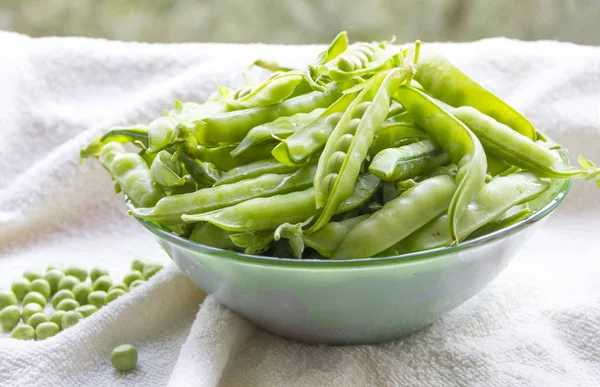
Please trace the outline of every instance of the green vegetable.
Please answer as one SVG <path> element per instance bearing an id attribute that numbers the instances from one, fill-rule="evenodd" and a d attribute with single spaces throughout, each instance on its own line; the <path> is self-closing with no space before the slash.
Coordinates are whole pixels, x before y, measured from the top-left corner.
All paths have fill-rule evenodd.
<path id="1" fill-rule="evenodd" d="M 44 340 L 48 338 L 57 335 L 60 330 L 59 325 L 53 322 L 43 322 L 38 325 L 35 329 L 36 336 L 38 340 Z"/>
<path id="2" fill-rule="evenodd" d="M 129 290 L 129 287 L 126 285 L 122 283 L 116 283 L 118 284 L 114 284 L 108 289 L 108 293 L 109 292 L 114 289 L 120 289 L 126 292 Z"/>
<path id="3" fill-rule="evenodd" d="M 107 275 L 105 275 L 100 277 L 94 281 L 92 288 L 95 291 L 99 290 L 104 291 L 108 291 L 108 290 L 112 285 L 113 284 L 112 279 Z"/>
<path id="4" fill-rule="evenodd" d="M 146 283 L 146 281 L 144 280 L 136 280 L 132 282 L 129 287 L 130 290 L 135 288 Z"/>
<path id="5" fill-rule="evenodd" d="M 51 302 L 53 309 L 57 309 L 59 303 L 64 300 L 67 299 L 75 300 L 75 296 L 73 292 L 71 290 L 67 289 L 62 289 L 57 292 L 53 297 Z"/>
<path id="6" fill-rule="evenodd" d="M 31 283 L 28 279 L 24 278 L 19 278 L 14 280 L 11 286 L 12 291 L 18 301 L 22 301 L 25 296 L 31 289 Z M 3 290 L 0 290 L 0 311 L 3 307 L 2 306 Z"/>
<path id="7" fill-rule="evenodd" d="M 87 300 L 89 295 L 92 291 L 92 286 L 86 282 L 82 282 L 80 283 L 79 283 L 74 286 L 72 291 L 76 301 L 81 305 L 87 304 Z"/>
<path id="8" fill-rule="evenodd" d="M 141 279 L 144 279 L 142 272 L 135 270 L 137 271 L 132 271 L 126 274 L 123 279 L 123 283 L 127 286 L 129 286 L 133 281 Z M 127 289 L 122 289 L 125 290 Z"/>
<path id="9" fill-rule="evenodd" d="M 86 268 L 84 266 L 80 265 L 70 265 L 64 270 L 65 275 L 69 276 L 73 276 L 77 278 L 82 282 L 86 280 L 88 276 L 88 272 Z"/>
<path id="10" fill-rule="evenodd" d="M 84 317 L 80 312 L 73 310 L 69 310 L 71 311 L 68 311 L 64 314 L 62 319 L 61 326 L 63 330 L 71 327 L 75 325 L 85 318 Z"/>
<path id="11" fill-rule="evenodd" d="M 143 270 L 146 264 L 147 263 L 142 260 L 138 259 L 134 259 L 131 264 L 131 267 L 130 267 L 132 271 L 136 271 L 143 272 Z"/>
<path id="12" fill-rule="evenodd" d="M 29 325 L 35 329 L 39 324 L 49 321 L 47 317 L 44 313 L 40 312 L 39 312 L 30 316 L 27 320 L 27 325 Z"/>
<path id="13" fill-rule="evenodd" d="M 164 266 L 157 264 L 149 264 L 147 265 L 146 265 L 143 272 L 143 276 L 145 280 L 148 280 L 157 273 L 164 268 L 162 267 Z"/>
<path id="14" fill-rule="evenodd" d="M 43 307 L 36 303 L 32 303 L 25 305 L 22 309 L 21 316 L 22 322 L 27 323 L 29 318 L 33 315 L 37 313 L 43 313 Z"/>
<path id="15" fill-rule="evenodd" d="M 95 291 L 91 292 L 88 296 L 88 304 L 95 306 L 99 309 L 103 306 L 105 305 L 105 301 L 107 296 L 107 292 L 99 290 L 100 291 Z"/>
<path id="16" fill-rule="evenodd" d="M 35 329 L 28 325 L 20 325 L 15 328 L 12 332 L 10 337 L 14 339 L 21 340 L 35 340 L 36 336 L 36 334 Z"/>
<path id="17" fill-rule="evenodd" d="M 78 278 L 74 276 L 70 275 L 65 275 L 58 283 L 57 289 L 60 291 L 61 290 L 73 290 L 73 289 L 77 284 L 81 282 L 82 281 Z"/>
<path id="18" fill-rule="evenodd" d="M 25 278 L 31 282 L 32 281 L 36 279 L 39 279 L 43 277 L 43 275 L 39 270 L 29 269 L 25 271 L 24 271 L 22 275 L 23 278 Z"/>
<path id="19" fill-rule="evenodd" d="M 57 304 L 56 310 L 70 311 L 75 309 L 81 305 L 75 300 L 71 299 L 66 298 L 68 299 L 64 299 Z"/>
<path id="20" fill-rule="evenodd" d="M 63 271 L 59 269 L 49 269 L 44 275 L 44 279 L 47 281 L 50 286 L 50 290 L 51 294 L 55 294 L 58 290 L 58 285 L 60 281 L 65 275 Z"/>
<path id="21" fill-rule="evenodd" d="M 123 372 L 132 370 L 137 364 L 138 358 L 137 349 L 131 345 L 125 344 L 117 347 L 112 351 L 111 356 L 111 363 L 116 370 Z"/>
<path id="22" fill-rule="evenodd" d="M 66 311 L 58 310 L 53 313 L 50 318 L 49 321 L 54 323 L 57 324 L 62 330 L 62 319 L 63 317 L 66 313 Z"/>
<path id="23" fill-rule="evenodd" d="M 31 282 L 30 291 L 39 293 L 43 295 L 45 299 L 49 299 L 51 295 L 51 287 L 48 281 L 44 279 L 37 279 Z"/>
<path id="24" fill-rule="evenodd" d="M 13 330 L 18 324 L 21 317 L 21 311 L 18 307 L 14 305 L 10 305 L 0 310 L 0 328 L 5 332 Z"/>
<path id="25" fill-rule="evenodd" d="M 34 303 L 39 305 L 43 308 L 47 304 L 47 300 L 45 296 L 44 295 L 40 293 L 35 291 L 31 291 L 24 297 L 22 303 L 23 305 L 27 305 L 31 303 Z"/>
<path id="26" fill-rule="evenodd" d="M 17 298 L 14 293 L 10 290 L 6 289 L 0 289 L 0 310 L 4 309 L 6 307 L 13 305 L 17 305 Z"/>
<path id="27" fill-rule="evenodd" d="M 84 318 L 88 317 L 97 311 L 98 311 L 98 308 L 96 306 L 87 304 L 89 305 L 83 305 L 76 308 L 75 311 L 81 313 L 84 317 Z"/>
<path id="28" fill-rule="evenodd" d="M 108 270 L 106 268 L 100 267 L 95 267 L 91 269 L 90 274 L 90 279 L 93 284 L 99 277 L 104 276 L 108 276 L 109 274 Z"/>
<path id="29" fill-rule="evenodd" d="M 105 303 L 106 304 L 107 304 L 113 301 L 117 298 L 127 293 L 124 290 L 120 289 L 116 289 L 109 291 L 106 296 Z"/>

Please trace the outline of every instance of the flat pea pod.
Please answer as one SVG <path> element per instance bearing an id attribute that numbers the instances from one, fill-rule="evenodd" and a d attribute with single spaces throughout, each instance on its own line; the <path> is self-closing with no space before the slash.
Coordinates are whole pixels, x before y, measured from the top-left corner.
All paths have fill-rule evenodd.
<path id="1" fill-rule="evenodd" d="M 504 214 L 478 229 L 469 235 L 467 239 L 472 239 L 503 229 L 519 222 L 526 219 L 531 215 L 533 211 L 529 208 L 522 205 L 518 205 L 514 207 L 517 210 L 510 209 Z"/>
<path id="2" fill-rule="evenodd" d="M 399 122 L 388 122 L 387 120 L 376 130 L 373 143 L 369 152 L 373 155 L 376 155 L 384 149 L 396 147 L 420 140 L 427 139 L 430 137 L 415 125 L 411 123 Z"/>
<path id="3" fill-rule="evenodd" d="M 153 182 L 167 188 L 172 188 L 180 186 L 185 183 L 185 179 L 181 176 L 182 172 L 181 164 L 177 161 L 173 161 L 173 155 L 164 149 L 158 153 L 156 159 L 155 157 L 150 167 L 150 176 Z"/>
<path id="4" fill-rule="evenodd" d="M 301 166 L 287 166 L 272 158 L 270 159 L 260 160 L 234 168 L 226 172 L 215 184 L 216 186 L 235 183 L 240 181 L 257 177 L 266 174 L 284 174 L 293 172 L 299 169 Z"/>
<path id="5" fill-rule="evenodd" d="M 211 163 L 190 158 L 186 153 L 182 152 L 179 156 L 179 158 L 183 163 L 187 171 L 194 181 L 201 187 L 209 187 L 215 184 L 221 177 L 222 173 Z"/>
<path id="6" fill-rule="evenodd" d="M 157 221 L 164 224 L 181 223 L 181 214 L 193 215 L 235 205 L 241 202 L 261 197 L 282 194 L 294 191 L 304 190 L 311 186 L 316 169 L 316 165 L 312 164 L 304 167 L 293 173 L 287 174 L 269 174 L 231 184 L 226 184 L 210 188 L 201 189 L 195 192 L 162 198 L 153 208 L 137 208 L 131 211 L 134 216 L 150 221 Z"/>
<path id="7" fill-rule="evenodd" d="M 306 190 L 265 198 L 252 199 L 230 207 L 198 215 L 183 215 L 182 219 L 187 222 L 207 221 L 225 230 L 241 232 L 254 231 L 272 230 L 284 223 L 302 223 L 315 214 L 315 191 L 313 187 Z M 339 205 L 337 213 L 349 211 L 362 205 L 375 194 L 380 185 L 380 180 L 372 174 L 365 174 L 360 176 L 356 182 L 352 195 Z"/>
<path id="8" fill-rule="evenodd" d="M 103 147 L 109 142 L 130 143 L 138 143 L 145 147 L 148 147 L 148 130 L 146 125 L 139 125 L 132 127 L 115 127 L 111 129 L 103 135 L 96 138 L 84 149 L 80 150 L 80 162 L 85 158 L 92 157 L 97 157 Z"/>
<path id="9" fill-rule="evenodd" d="M 270 140 L 272 141 L 258 143 L 251 152 L 245 152 L 235 157 L 230 154 L 236 148 L 235 144 L 211 148 L 207 148 L 202 146 L 198 146 L 195 153 L 195 157 L 200 160 L 211 163 L 218 169 L 224 171 L 228 171 L 239 166 L 245 165 L 255 161 L 267 159 L 271 157 L 271 152 L 277 143 L 275 139 Z"/>
<path id="10" fill-rule="evenodd" d="M 468 207 L 459 221 L 458 226 L 459 233 L 458 235 L 459 241 L 463 240 L 477 229 L 489 223 L 512 207 L 530 200 L 538 196 L 548 189 L 549 183 L 543 181 L 533 174 L 522 172 L 503 177 L 495 178 L 480 191 L 474 201 Z M 401 242 L 397 247 L 399 251 L 412 252 L 450 245 L 453 239 L 448 230 L 448 216 L 444 215 L 432 221 Z"/>
<path id="11" fill-rule="evenodd" d="M 318 81 L 321 77 L 337 77 L 345 80 L 352 77 L 350 74 L 364 68 L 373 61 L 388 56 L 385 50 L 373 44 L 364 42 L 360 42 L 348 46 L 346 50 L 332 60 L 321 65 L 309 66 L 309 72 L 312 78 Z"/>
<path id="12" fill-rule="evenodd" d="M 466 208 L 485 184 L 487 165 L 486 155 L 480 142 L 468 127 L 436 102 L 433 98 L 414 88 L 405 86 L 401 86 L 395 94 L 399 101 L 405 106 L 417 125 L 430 135 L 450 156 L 452 162 L 458 166 L 456 181 L 458 186 L 448 210 L 450 234 L 458 242 L 457 223 Z"/>
<path id="13" fill-rule="evenodd" d="M 257 85 L 251 88 L 248 92 L 243 95 L 236 93 L 225 99 L 225 103 L 231 107 L 237 109 L 245 109 L 270 105 L 282 102 L 293 94 L 296 88 L 305 81 L 305 75 L 299 71 L 288 71 L 290 72 L 277 73 L 273 76 Z"/>
<path id="14" fill-rule="evenodd" d="M 299 113 L 307 113 L 319 108 L 323 108 L 329 106 L 341 96 L 341 89 L 332 82 L 325 92 L 314 92 L 298 96 L 273 105 L 246 109 L 210 116 L 200 120 L 192 121 L 195 127 L 194 136 L 200 145 L 209 146 L 217 146 L 221 144 L 232 144 L 240 142 L 252 128 L 264 123 L 272 121 L 282 116 L 290 116 Z"/>
<path id="15" fill-rule="evenodd" d="M 406 191 L 396 198 L 385 204 L 382 209 L 372 214 L 366 219 L 357 224 L 345 237 L 333 255 L 331 259 L 350 259 L 371 257 L 393 246 L 429 222 L 447 211 L 458 185 L 451 176 L 441 175 L 426 180 L 412 188 Z"/>
<path id="16" fill-rule="evenodd" d="M 326 50 L 318 54 L 317 58 L 314 64 L 317 65 L 321 65 L 329 62 L 333 60 L 347 50 L 349 43 L 347 33 L 346 31 L 342 31 L 335 37 Z"/>
<path id="17" fill-rule="evenodd" d="M 211 95 L 209 97 L 206 101 L 200 104 L 192 102 L 188 102 L 182 103 L 178 101 L 175 102 L 175 108 L 168 115 L 175 118 L 181 122 L 186 122 L 193 121 L 217 114 L 221 114 L 230 111 L 227 105 L 223 100 L 221 93 L 217 91 Z"/>
<path id="18" fill-rule="evenodd" d="M 361 222 L 367 219 L 370 215 L 364 215 L 350 218 L 337 222 L 331 222 L 312 234 L 304 236 L 304 242 L 307 246 L 316 250 L 320 254 L 325 257 L 332 257 L 334 253 L 342 242 L 346 235 Z"/>
<path id="19" fill-rule="evenodd" d="M 443 150 L 433 141 L 428 139 L 400 147 L 396 148 L 388 148 L 377 153 L 369 167 L 369 172 L 373 173 L 381 179 L 385 181 L 394 181 L 412 178 L 421 175 L 427 174 L 438 167 L 450 163 L 450 158 L 448 153 Z"/>
<path id="20" fill-rule="evenodd" d="M 230 232 L 219 228 L 208 222 L 205 222 L 196 224 L 189 238 L 191 241 L 216 248 L 235 250 L 236 246 L 230 238 Z"/>
<path id="21" fill-rule="evenodd" d="M 425 45 L 421 49 L 415 79 L 424 87 L 428 94 L 454 107 L 467 106 L 473 107 L 508 126 L 515 131 L 533 140 L 536 140 L 536 131 L 532 124 L 522 115 L 495 95 L 477 83 L 444 57 Z"/>
<path id="22" fill-rule="evenodd" d="M 352 194 L 353 187 L 373 141 L 375 131 L 385 120 L 389 107 L 391 96 L 403 82 L 409 80 L 413 72 L 413 67 L 406 66 L 377 74 L 352 102 L 331 134 L 321 155 L 314 181 L 316 198 L 317 214 L 307 233 L 312 233 L 327 224 L 342 202 Z M 366 110 L 362 111 L 366 105 Z"/>

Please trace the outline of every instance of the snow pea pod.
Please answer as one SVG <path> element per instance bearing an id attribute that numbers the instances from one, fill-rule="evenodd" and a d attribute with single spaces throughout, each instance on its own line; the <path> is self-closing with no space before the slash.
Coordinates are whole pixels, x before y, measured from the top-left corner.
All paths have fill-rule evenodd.
<path id="1" fill-rule="evenodd" d="M 456 180 L 458 186 L 448 210 L 450 233 L 454 240 L 458 240 L 457 223 L 465 209 L 485 184 L 487 165 L 487 159 L 483 148 L 477 137 L 473 134 L 469 128 L 437 103 L 434 99 L 420 91 L 411 87 L 401 86 L 395 94 L 413 118 L 416 124 L 431 136 L 450 156 L 452 162 L 458 165 Z"/>
<path id="2" fill-rule="evenodd" d="M 268 250 L 274 238 L 274 234 L 272 230 L 266 231 L 236 233 L 223 230 L 225 232 L 230 233 L 229 238 L 235 246 L 243 248 L 245 254 L 260 254 Z M 213 227 L 218 228 L 217 226 L 212 225 Z"/>
<path id="3" fill-rule="evenodd" d="M 127 195 L 135 205 L 147 207 L 152 206 L 163 196 L 163 191 L 151 180 L 149 167 L 141 156 L 136 153 L 128 152 L 123 144 L 116 142 L 110 142 L 105 145 L 100 152 L 98 159 L 101 165 L 105 167 L 119 186 Z"/>
<path id="4" fill-rule="evenodd" d="M 183 152 L 179 154 L 180 161 L 181 159 L 187 171 L 195 182 L 201 187 L 210 187 L 221 178 L 221 172 L 210 163 L 191 158 L 185 153 Z"/>
<path id="5" fill-rule="evenodd" d="M 225 230 L 219 228 L 209 223 L 204 222 L 196 224 L 189 238 L 191 241 L 216 248 L 235 250 L 237 246 L 231 241 L 230 236 L 231 233 Z"/>
<path id="6" fill-rule="evenodd" d="M 470 204 L 459 221 L 458 226 L 458 235 L 459 241 L 463 240 L 477 229 L 487 224 L 514 206 L 528 201 L 538 196 L 548 189 L 550 183 L 540 180 L 535 174 L 522 172 L 503 177 L 499 177 L 486 184 L 478 194 L 474 202 Z M 450 245 L 453 239 L 448 230 L 448 216 L 444 215 L 432 221 L 401 242 L 397 247 L 399 251 L 418 251 Z"/>
<path id="7" fill-rule="evenodd" d="M 264 174 L 280 174 L 293 172 L 301 167 L 299 166 L 290 166 L 283 164 L 276 160 L 271 158 L 271 159 L 260 160 L 234 168 L 225 173 L 215 184 L 215 186 L 234 183 L 239 181 L 257 177 Z"/>
<path id="8" fill-rule="evenodd" d="M 157 156 L 153 161 L 150 168 L 150 176 L 153 182 L 167 188 L 171 188 L 180 186 L 184 184 L 185 180 L 182 176 L 182 169 L 180 163 L 172 160 L 173 155 L 167 151 L 163 150 L 157 154 Z"/>
<path id="9" fill-rule="evenodd" d="M 468 239 L 472 239 L 503 229 L 519 222 L 528 218 L 532 214 L 532 210 L 522 205 L 517 205 L 515 210 L 511 209 L 501 216 L 478 229 L 469 235 Z"/>
<path id="10" fill-rule="evenodd" d="M 166 224 L 181 223 L 181 214 L 197 214 L 235 205 L 241 202 L 256 198 L 283 194 L 294 191 L 304 190 L 312 186 L 312 182 L 316 169 L 315 165 L 308 165 L 294 173 L 288 174 L 268 174 L 252 179 L 244 180 L 234 184 L 229 184 L 208 188 L 201 189 L 192 193 L 172 196 L 163 198 L 153 208 L 136 208 L 130 212 L 135 216 L 150 221 L 156 221 Z"/>
<path id="11" fill-rule="evenodd" d="M 148 127 L 148 153 L 156 153 L 170 146 L 176 142 L 182 140 L 178 140 L 182 134 L 182 125 L 177 118 L 170 116 L 164 116 L 156 119 L 151 122 Z"/>
<path id="12" fill-rule="evenodd" d="M 419 140 L 428 139 L 429 137 L 425 132 L 412 123 L 398 122 L 393 122 L 386 120 L 375 132 L 374 140 L 370 150 L 370 155 L 376 155 L 386 148 L 394 148 L 412 142 Z"/>
<path id="13" fill-rule="evenodd" d="M 345 237 L 333 255 L 331 259 L 350 259 L 371 257 L 393 246 L 429 222 L 447 211 L 458 185 L 451 176 L 441 175 L 426 180 L 412 188 L 406 191 L 396 198 L 385 204 L 382 209 L 372 214 L 353 228 Z"/>
<path id="14" fill-rule="evenodd" d="M 332 257 L 334 253 L 348 233 L 357 225 L 369 217 L 369 215 L 363 215 L 361 216 L 345 219 L 339 222 L 330 222 L 322 228 L 315 232 L 309 235 L 304 235 L 303 238 L 305 245 L 314 249 L 320 254 L 325 257 Z"/>
<path id="15" fill-rule="evenodd" d="M 92 157 L 97 157 L 102 148 L 109 142 L 130 143 L 135 143 L 140 144 L 145 147 L 148 145 L 148 130 L 146 125 L 139 125 L 132 127 L 115 127 L 111 129 L 103 135 L 97 137 L 84 149 L 80 150 L 80 162 L 85 158 Z"/>
<path id="16" fill-rule="evenodd" d="M 240 89 L 234 93 L 229 93 L 224 100 L 227 105 L 234 109 L 246 109 L 256 107 L 266 106 L 282 102 L 293 94 L 296 88 L 305 81 L 305 74 L 300 71 L 288 71 L 290 72 L 274 73 L 268 79 L 253 87 Z"/>
<path id="17" fill-rule="evenodd" d="M 195 157 L 200 160 L 211 163 L 221 170 L 228 171 L 234 168 L 259 160 L 263 160 L 271 157 L 271 152 L 276 145 L 276 141 L 274 138 L 272 141 L 264 142 L 257 144 L 251 152 L 245 152 L 236 157 L 232 156 L 231 152 L 236 148 L 236 144 L 220 146 L 220 147 L 209 148 L 202 146 L 198 146 L 194 153 Z"/>
<path id="18" fill-rule="evenodd" d="M 251 199 L 234 206 L 214 211 L 196 215 L 182 215 L 182 219 L 186 222 L 206 221 L 226 230 L 238 232 L 272 230 L 284 223 L 299 223 L 305 221 L 315 214 L 315 191 L 312 187 L 305 190 L 264 198 Z M 340 204 L 337 210 L 338 213 L 349 211 L 360 206 L 372 197 L 380 185 L 380 180 L 372 174 L 364 174 L 359 177 L 350 196 Z"/>

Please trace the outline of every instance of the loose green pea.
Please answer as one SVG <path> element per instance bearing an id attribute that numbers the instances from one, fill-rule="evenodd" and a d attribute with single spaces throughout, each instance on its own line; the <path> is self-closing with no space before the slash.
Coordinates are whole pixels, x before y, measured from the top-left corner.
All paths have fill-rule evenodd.
<path id="1" fill-rule="evenodd" d="M 127 292 L 129 290 L 128 286 L 122 283 L 118 283 L 113 285 L 108 289 L 108 292 L 115 289 L 120 289 Z"/>
<path id="2" fill-rule="evenodd" d="M 62 330 L 62 319 L 63 317 L 66 313 L 66 311 L 65 311 L 59 310 L 61 311 L 55 311 L 51 316 L 49 320 L 54 323 L 57 324 Z"/>
<path id="3" fill-rule="evenodd" d="M 23 322 L 26 324 L 31 316 L 37 313 L 42 313 L 43 311 L 43 307 L 36 303 L 32 303 L 25 305 L 22 310 L 21 317 Z"/>
<path id="4" fill-rule="evenodd" d="M 45 296 L 44 295 L 40 293 L 35 291 L 30 291 L 24 298 L 22 303 L 23 305 L 27 305 L 31 303 L 35 303 L 39 305 L 43 308 L 47 304 L 47 300 Z"/>
<path id="5" fill-rule="evenodd" d="M 44 279 L 49 283 L 51 290 L 52 295 L 58 291 L 58 286 L 60 281 L 65 275 L 63 271 L 58 269 L 50 269 L 44 275 Z"/>
<path id="6" fill-rule="evenodd" d="M 51 294 L 51 287 L 48 281 L 44 279 L 37 279 L 31 282 L 31 292 L 37 292 L 41 294 L 45 297 L 46 300 L 48 300 Z"/>
<path id="7" fill-rule="evenodd" d="M 13 330 L 18 324 L 21 317 L 21 312 L 19 308 L 15 305 L 11 305 L 6 307 L 0 311 L 0 327 L 3 331 L 7 332 Z"/>
<path id="8" fill-rule="evenodd" d="M 27 321 L 27 325 L 29 325 L 35 329 L 39 324 L 49 321 L 46 315 L 42 312 L 38 312 L 30 316 Z"/>
<path id="9" fill-rule="evenodd" d="M 108 290 L 112 285 L 112 279 L 107 275 L 106 275 L 99 277 L 93 284 L 93 290 L 95 291 L 99 290 L 104 291 L 108 291 Z"/>
<path id="10" fill-rule="evenodd" d="M 14 339 L 21 340 L 35 340 L 36 335 L 35 334 L 35 329 L 28 325 L 20 325 L 15 328 L 12 332 L 10 337 Z"/>
<path id="11" fill-rule="evenodd" d="M 108 270 L 102 267 L 94 267 L 90 272 L 90 278 L 92 283 L 93 283 L 99 278 L 106 275 L 109 275 Z"/>
<path id="12" fill-rule="evenodd" d="M 65 273 L 68 277 L 70 275 L 77 278 L 82 282 L 86 280 L 88 276 L 88 272 L 86 268 L 84 266 L 80 265 L 70 265 L 65 269 Z"/>
<path id="13" fill-rule="evenodd" d="M 87 300 L 89 295 L 92 291 L 92 289 L 91 285 L 85 282 L 81 282 L 76 285 L 73 289 L 73 293 L 75 297 L 75 298 L 80 305 L 83 305 L 87 303 Z"/>
<path id="14" fill-rule="evenodd" d="M 130 290 L 146 283 L 146 281 L 144 280 L 136 280 L 132 282 L 129 287 L 130 289 Z"/>
<path id="15" fill-rule="evenodd" d="M 105 302 L 107 294 L 105 291 L 93 291 L 89 294 L 88 299 L 88 303 L 95 306 L 99 309 L 105 304 Z"/>
<path id="16" fill-rule="evenodd" d="M 38 270 L 33 269 L 29 269 L 25 271 L 24 271 L 22 275 L 22 277 L 23 277 L 30 281 L 30 282 L 36 279 L 39 279 L 43 277 L 42 273 Z"/>
<path id="17" fill-rule="evenodd" d="M 66 275 L 59 281 L 58 286 L 58 290 L 60 290 L 67 289 L 72 291 L 75 285 L 81 282 L 77 277 L 70 275 Z"/>
<path id="18" fill-rule="evenodd" d="M 77 311 L 71 310 L 72 311 L 67 311 L 64 315 L 62 319 L 62 329 L 66 329 L 71 327 L 77 324 L 80 320 L 84 319 L 84 317 L 81 313 Z"/>
<path id="19" fill-rule="evenodd" d="M 46 272 L 48 272 L 52 270 L 58 270 L 62 272 L 64 272 L 64 268 L 63 265 L 59 264 L 49 264 L 46 269 Z"/>
<path id="20" fill-rule="evenodd" d="M 145 266 L 143 273 L 143 277 L 147 280 L 163 269 L 163 266 L 158 264 L 149 264 Z"/>
<path id="21" fill-rule="evenodd" d="M 75 311 L 79 312 L 85 317 L 83 318 L 89 317 L 89 316 L 99 310 L 98 309 L 96 306 L 88 304 L 89 305 L 84 305 L 79 307 L 75 309 Z"/>
<path id="22" fill-rule="evenodd" d="M 134 271 L 138 271 L 141 273 L 143 273 L 144 267 L 145 269 L 146 264 L 144 261 L 137 259 L 136 259 L 132 261 L 131 266 L 131 270 Z"/>
<path id="23" fill-rule="evenodd" d="M 13 305 L 17 305 L 17 298 L 14 293 L 10 290 L 6 289 L 0 289 L 0 310 L 4 309 L 5 307 Z"/>
<path id="24" fill-rule="evenodd" d="M 56 309 L 58 310 L 69 311 L 73 310 L 80 306 L 80 304 L 75 300 L 66 298 L 59 302 Z"/>
<path id="25" fill-rule="evenodd" d="M 53 322 L 41 322 L 35 329 L 36 336 L 38 340 L 44 340 L 48 338 L 56 335 L 60 330 L 59 325 Z"/>
<path id="26" fill-rule="evenodd" d="M 107 293 L 107 297 L 106 295 L 105 303 L 107 304 L 113 301 L 117 298 L 127 293 L 121 289 L 115 289 Z"/>
<path id="27" fill-rule="evenodd" d="M 112 351 L 111 356 L 111 362 L 114 368 L 119 371 L 129 371 L 134 368 L 137 364 L 138 357 L 137 350 L 134 346 L 126 344 L 117 347 Z"/>
<path id="28" fill-rule="evenodd" d="M 15 295 L 18 301 L 22 301 L 25 296 L 30 290 L 31 283 L 28 279 L 24 278 L 19 278 L 14 281 L 13 282 L 11 287 L 12 291 Z M 1 310 L 1 306 L 0 304 L 0 308 Z M 0 293 L 1 295 L 1 290 Z"/>
<path id="29" fill-rule="evenodd" d="M 123 279 L 123 283 L 128 286 L 134 281 L 136 280 L 140 280 L 144 279 L 144 278 L 143 274 L 139 271 L 131 271 L 125 275 Z"/>
<path id="30" fill-rule="evenodd" d="M 70 299 L 75 300 L 75 296 L 71 290 L 65 289 L 61 289 L 63 290 L 60 290 L 53 296 L 52 301 L 52 307 L 56 310 L 58 306 L 59 303 L 65 299 Z"/>

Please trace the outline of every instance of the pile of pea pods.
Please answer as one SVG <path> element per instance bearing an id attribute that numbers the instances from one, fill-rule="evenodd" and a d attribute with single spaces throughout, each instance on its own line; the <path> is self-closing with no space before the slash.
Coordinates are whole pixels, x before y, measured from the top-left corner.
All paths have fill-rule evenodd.
<path id="1" fill-rule="evenodd" d="M 147 125 L 113 128 L 81 151 L 81 157 L 96 157 L 116 182 L 116 192 L 123 191 L 133 207 L 130 214 L 194 242 L 239 252 L 286 258 L 323 259 L 346 259 L 388 256 L 457 244 L 466 239 L 492 232 L 532 216 L 528 203 L 544 194 L 553 184 L 569 177 L 596 181 L 600 187 L 600 170 L 591 162 L 579 156 L 580 167 L 572 167 L 559 145 L 548 140 L 520 113 L 465 74 L 432 48 L 419 42 L 398 48 L 386 42 L 350 43 L 344 31 L 304 69 L 283 68 L 274 62 L 258 60 L 255 64 L 271 74 L 263 82 L 233 90 L 220 87 L 205 103 L 176 102 L 174 108 Z"/>

